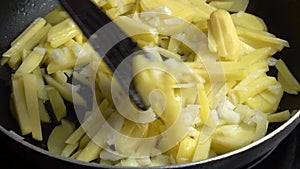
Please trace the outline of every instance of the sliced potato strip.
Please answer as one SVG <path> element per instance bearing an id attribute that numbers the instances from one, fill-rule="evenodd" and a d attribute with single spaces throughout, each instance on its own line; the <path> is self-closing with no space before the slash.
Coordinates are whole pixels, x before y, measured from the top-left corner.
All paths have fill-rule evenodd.
<path id="1" fill-rule="evenodd" d="M 30 123 L 32 127 L 32 137 L 37 140 L 40 141 L 44 140 L 43 139 L 42 131 L 41 127 L 39 107 L 37 91 L 37 85 L 36 76 L 32 74 L 27 74 L 22 76 L 24 87 L 24 89 L 26 104 L 29 117 Z"/>
<path id="2" fill-rule="evenodd" d="M 12 79 L 12 91 L 16 113 L 17 120 L 21 130 L 21 134 L 24 135 L 30 134 L 32 131 L 32 127 L 30 123 L 30 119 L 26 103 L 25 92 L 23 81 L 21 78 L 16 77 Z"/>
<path id="3" fill-rule="evenodd" d="M 47 91 L 53 112 L 55 115 L 57 121 L 60 122 L 63 118 L 67 116 L 67 112 L 65 104 L 61 96 L 57 90 L 54 87 L 50 86 L 46 86 L 46 91 Z"/>
<path id="4" fill-rule="evenodd" d="M 300 90 L 300 85 L 296 78 L 293 75 L 287 66 L 283 61 L 284 60 L 279 59 L 276 63 L 275 67 L 276 67 L 279 73 L 278 76 L 280 76 L 280 81 L 278 82 L 282 83 L 283 86 L 285 91 L 295 94 L 299 92 Z M 295 92 L 292 92 L 293 91 Z"/>

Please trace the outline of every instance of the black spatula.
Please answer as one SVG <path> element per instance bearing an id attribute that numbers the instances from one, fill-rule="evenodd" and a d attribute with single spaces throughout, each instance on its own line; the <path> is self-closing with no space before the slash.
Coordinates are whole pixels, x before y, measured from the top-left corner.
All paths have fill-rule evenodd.
<path id="1" fill-rule="evenodd" d="M 128 91 L 129 96 L 133 103 L 142 110 L 146 110 L 148 108 L 148 104 L 146 106 L 140 96 L 135 89 L 134 84 L 129 85 L 132 78 L 132 66 L 128 56 L 138 51 L 143 52 L 135 42 L 129 37 L 104 13 L 92 2 L 89 0 L 60 0 L 61 5 L 62 5 L 76 23 L 81 29 L 83 33 L 89 40 L 95 51 L 102 57 L 104 61 L 112 71 L 125 91 Z M 125 58 L 127 61 L 122 63 L 122 71 L 117 71 L 118 67 Z"/>

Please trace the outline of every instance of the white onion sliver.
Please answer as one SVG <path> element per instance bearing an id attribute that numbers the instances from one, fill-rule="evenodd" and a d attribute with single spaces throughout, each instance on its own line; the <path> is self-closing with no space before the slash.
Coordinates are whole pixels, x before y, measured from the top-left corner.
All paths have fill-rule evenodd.
<path id="1" fill-rule="evenodd" d="M 167 19 L 163 20 L 164 24 L 171 25 L 177 25 L 175 24 L 179 25 L 177 24 L 182 24 L 185 22 L 183 20 L 175 18 L 170 18 L 172 19 Z"/>
<path id="2" fill-rule="evenodd" d="M 266 59 L 268 66 L 275 66 L 278 60 L 272 57 L 269 57 Z"/>

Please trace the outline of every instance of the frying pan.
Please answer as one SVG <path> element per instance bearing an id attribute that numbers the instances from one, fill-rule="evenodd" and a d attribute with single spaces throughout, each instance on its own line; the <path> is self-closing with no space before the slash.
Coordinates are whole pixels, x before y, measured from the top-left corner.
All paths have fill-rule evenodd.
<path id="1" fill-rule="evenodd" d="M 33 161 L 42 168 L 62 168 L 66 169 L 70 168 L 77 169 L 102 168 L 111 168 L 97 164 L 83 162 L 55 155 L 47 151 L 45 142 L 39 143 L 29 139 L 25 138 L 25 140 L 20 138 L 18 125 L 11 115 L 9 108 L 10 80 L 11 69 L 3 65 L 0 69 L 0 139 L 5 141 L 4 145 L 10 147 L 11 151 L 15 151 L 21 156 L 26 159 Z M 247 11 L 263 18 L 269 28 L 269 32 L 273 33 L 279 37 L 288 40 L 292 48 L 286 48 L 281 52 L 274 57 L 283 59 L 297 79 L 300 79 L 300 68 L 297 67 L 300 62 L 299 54 L 300 52 L 300 1 L 294 0 L 251 0 Z M 267 136 L 247 146 L 235 151 L 210 159 L 198 162 L 174 166 L 160 167 L 163 168 L 192 168 L 227 169 L 250 168 L 255 164 L 271 153 L 273 149 L 277 147 L 279 143 L 293 131 L 300 122 L 300 111 L 288 121 L 284 123 L 276 123 L 270 125 Z M 59 5 L 58 1 L 52 0 L 2 0 L 0 7 L 0 55 L 9 48 L 10 42 L 28 26 L 36 17 L 43 16 Z M 300 96 L 284 95 L 279 107 L 279 110 L 287 109 L 292 110 L 300 108 Z M 43 126 L 45 137 L 46 139 L 54 125 Z M 275 74 L 276 70 L 271 69 L 270 74 Z"/>

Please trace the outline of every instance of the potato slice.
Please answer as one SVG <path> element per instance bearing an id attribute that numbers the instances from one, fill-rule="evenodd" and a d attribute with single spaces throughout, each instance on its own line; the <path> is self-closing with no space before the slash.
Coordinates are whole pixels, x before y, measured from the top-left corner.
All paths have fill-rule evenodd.
<path id="1" fill-rule="evenodd" d="M 35 19 L 16 39 L 11 43 L 12 47 L 7 51 L 3 54 L 3 57 L 11 57 L 11 56 L 16 54 L 17 51 L 19 51 L 23 50 L 24 45 L 39 31 L 43 28 L 46 23 L 46 20 L 42 18 L 38 17 L 40 18 Z"/>
<path id="2" fill-rule="evenodd" d="M 61 11 L 62 12 L 65 10 L 61 7 L 59 7 L 53 10 L 44 17 L 47 22 L 53 25 L 55 25 L 65 20 L 66 18 L 61 15 Z"/>
<path id="3" fill-rule="evenodd" d="M 40 118 L 41 122 L 48 123 L 52 122 L 51 121 L 50 117 L 43 101 L 44 100 L 39 99 L 38 101 L 39 107 Z"/>
<path id="4" fill-rule="evenodd" d="M 258 94 L 263 91 L 267 89 L 268 89 L 268 87 L 278 83 L 274 77 L 267 76 L 263 76 L 259 78 L 250 83 L 246 86 L 245 85 L 245 89 L 240 89 L 234 92 L 237 94 L 237 95 L 239 99 L 239 103 L 243 103 L 249 99 L 250 98 L 257 95 Z"/>
<path id="5" fill-rule="evenodd" d="M 37 91 L 37 85 L 36 76 L 32 74 L 27 74 L 22 76 L 24 87 L 25 98 L 28 112 L 29 116 L 30 123 L 32 127 L 32 136 L 35 140 L 42 141 L 43 139 L 42 131 L 41 127 L 39 107 Z"/>
<path id="6" fill-rule="evenodd" d="M 290 118 L 291 114 L 289 110 L 285 110 L 283 111 L 275 113 L 271 114 L 270 113 L 267 117 L 267 120 L 270 122 L 284 122 L 288 120 Z"/>
<path id="7" fill-rule="evenodd" d="M 156 29 L 148 25 L 147 25 L 140 21 L 138 21 L 134 19 L 127 16 L 122 16 L 117 19 L 114 20 L 116 24 L 122 28 L 127 34 L 130 38 L 131 37 L 136 40 L 142 40 L 144 41 L 158 43 L 158 33 Z"/>
<path id="8" fill-rule="evenodd" d="M 39 44 L 44 37 L 45 39 L 45 37 L 49 31 L 52 26 L 49 24 L 47 24 L 42 28 L 33 36 L 24 44 L 22 48 L 18 49 L 15 54 L 11 55 L 11 56 L 7 63 L 12 69 L 16 70 L 19 66 L 22 60 L 21 54 L 22 56 L 23 49 L 30 50 L 32 50 L 35 46 Z"/>
<path id="9" fill-rule="evenodd" d="M 67 112 L 65 104 L 63 99 L 59 93 L 54 87 L 50 86 L 46 86 L 46 90 L 48 94 L 52 109 L 57 121 L 60 122 L 63 118 L 67 116 Z"/>
<path id="10" fill-rule="evenodd" d="M 62 156 L 66 157 L 70 157 L 78 147 L 79 146 L 78 143 L 76 144 L 67 144 L 64 148 L 61 153 Z"/>
<path id="11" fill-rule="evenodd" d="M 195 8 L 195 9 L 197 13 L 197 18 L 198 18 L 205 20 L 205 21 L 209 19 L 210 15 L 213 11 L 217 10 L 216 8 L 206 3 L 206 1 L 202 0 L 188 0 Z"/>
<path id="12" fill-rule="evenodd" d="M 89 162 L 99 158 L 100 157 L 100 153 L 102 150 L 103 149 L 92 140 L 90 140 L 90 141 L 87 145 L 80 153 L 76 159 L 82 161 Z"/>
<path id="13" fill-rule="evenodd" d="M 107 10 L 106 9 L 106 13 L 111 19 L 115 19 L 122 15 L 126 14 L 126 13 L 131 11 L 134 6 L 134 4 L 129 4 L 127 5 L 123 5 L 118 7 L 114 7 Z"/>
<path id="14" fill-rule="evenodd" d="M 240 58 L 238 62 L 239 62 L 246 65 L 250 65 L 254 64 L 258 62 L 264 62 L 266 58 L 270 57 L 271 56 L 277 52 L 271 47 L 263 47 L 265 48 L 261 48 L 254 51 Z"/>
<path id="15" fill-rule="evenodd" d="M 43 76 L 47 83 L 55 88 L 60 93 L 63 98 L 70 102 L 72 102 L 79 105 L 86 106 L 87 103 L 86 102 L 83 98 L 83 97 L 78 94 L 77 92 L 73 92 L 70 84 L 69 83 L 65 84 L 62 84 L 53 79 L 50 75 L 43 74 L 45 75 Z"/>
<path id="16" fill-rule="evenodd" d="M 12 90 L 14 102 L 14 106 L 15 106 L 17 120 L 20 127 L 21 133 L 22 135 L 26 135 L 31 133 L 32 129 L 32 127 L 30 123 L 29 115 L 26 103 L 24 87 L 23 80 L 19 77 L 14 77 L 13 75 L 12 84 Z"/>
<path id="17" fill-rule="evenodd" d="M 278 79 L 279 81 L 282 85 L 284 90 L 289 93 L 292 94 L 297 94 L 300 90 L 300 85 L 296 78 L 295 77 L 291 72 L 287 66 L 283 61 L 284 60 L 279 59 L 276 63 L 275 67 L 276 67 L 279 73 L 278 74 Z"/>
<path id="18" fill-rule="evenodd" d="M 240 39 L 251 46 L 258 49 L 260 48 L 267 47 L 271 47 L 275 49 L 276 51 L 280 51 L 285 47 L 290 47 L 289 42 L 287 41 L 276 37 L 272 34 L 267 32 L 255 30 L 238 26 L 237 25 L 236 29 Z"/>
<path id="19" fill-rule="evenodd" d="M 79 149 L 84 149 L 88 144 L 91 140 L 91 137 L 87 134 L 86 134 L 80 139 L 79 144 Z"/>
<path id="20" fill-rule="evenodd" d="M 38 52 L 36 51 L 32 51 L 25 59 L 17 70 L 16 73 L 17 74 L 23 74 L 30 73 L 39 66 L 43 59 L 44 55 L 42 55 Z"/>
<path id="21" fill-rule="evenodd" d="M 62 45 L 78 35 L 79 34 L 82 32 L 80 30 L 72 20 L 73 19 L 68 18 L 58 24 L 57 24 L 50 29 L 48 34 L 47 41 L 50 42 L 51 46 L 55 48 L 56 48 Z"/>
<path id="22" fill-rule="evenodd" d="M 239 11 L 238 13 L 235 13 L 231 15 L 232 18 L 235 25 L 236 25 L 248 28 L 256 30 L 267 31 L 268 28 L 267 27 L 265 23 L 262 18 L 260 18 L 252 14 L 244 12 Z"/>
<path id="23" fill-rule="evenodd" d="M 196 15 L 195 11 L 193 10 L 193 6 L 189 4 L 185 3 L 181 1 L 163 0 L 165 1 L 155 0 L 141 0 L 140 3 L 141 7 L 144 11 L 157 9 L 159 7 L 164 7 L 168 8 L 171 12 L 171 15 L 185 20 L 188 21 L 192 21 L 193 19 Z"/>
<path id="24" fill-rule="evenodd" d="M 209 5 L 210 5 L 214 7 L 219 9 L 223 9 L 228 11 L 233 12 L 246 11 L 246 9 L 249 3 L 249 0 L 214 0 L 209 3 Z"/>
<path id="25" fill-rule="evenodd" d="M 45 69 L 41 70 L 39 67 L 37 68 L 33 71 L 33 73 L 36 77 L 37 83 L 37 92 L 39 99 L 43 99 L 41 100 L 46 101 L 49 99 L 48 96 L 45 86 L 45 83 L 43 78 L 42 71 L 45 71 L 43 70 Z"/>
<path id="26" fill-rule="evenodd" d="M 198 95 L 198 99 L 200 107 L 200 113 L 199 113 L 201 121 L 203 124 L 207 124 L 209 121 L 210 123 L 209 118 L 211 118 L 210 115 L 210 110 L 209 101 L 206 93 L 204 89 L 203 85 L 198 84 L 197 87 Z"/>
<path id="27" fill-rule="evenodd" d="M 209 158 L 210 151 L 211 147 L 211 143 L 212 139 L 210 138 L 208 139 L 203 143 L 199 142 L 198 142 L 196 146 L 192 161 L 194 162 L 197 161 L 204 160 L 208 158 Z"/>
<path id="28" fill-rule="evenodd" d="M 54 73 L 58 71 L 62 71 L 67 69 L 74 68 L 75 65 L 77 61 L 77 59 L 76 57 L 71 50 L 71 48 L 66 48 L 67 47 L 60 49 L 61 48 L 55 49 L 54 49 L 52 54 L 51 57 L 48 62 L 47 69 L 48 74 L 50 74 Z"/>
<path id="29" fill-rule="evenodd" d="M 62 152 L 62 151 L 66 145 L 65 140 L 74 132 L 75 128 L 74 124 L 68 121 L 63 119 L 61 122 L 61 124 L 55 127 L 50 134 L 48 139 L 47 142 L 48 151 L 52 153 L 60 155 Z"/>
<path id="30" fill-rule="evenodd" d="M 179 147 L 176 158 L 176 162 L 180 164 L 190 162 L 193 160 L 193 156 L 197 146 L 198 141 L 199 133 L 198 131 L 192 131 L 179 143 Z"/>
<path id="31" fill-rule="evenodd" d="M 52 74 L 52 75 L 54 79 L 58 82 L 64 84 L 65 82 L 66 84 L 68 79 L 67 76 L 63 73 L 65 72 L 59 71 L 56 72 Z"/>
<path id="32" fill-rule="evenodd" d="M 224 136 L 222 130 L 221 132 L 220 128 L 217 128 L 212 137 L 212 150 L 218 154 L 223 154 L 237 149 L 247 145 L 253 141 L 255 137 L 256 132 L 255 128 L 244 124 L 241 124 L 240 127 L 241 127 L 239 131 L 234 135 L 228 136 Z"/>
<path id="33" fill-rule="evenodd" d="M 219 56 L 226 60 L 232 60 L 237 61 L 240 56 L 240 43 L 235 26 L 234 25 L 231 17 L 228 11 L 222 10 L 220 9 L 215 11 L 211 14 L 210 19 L 208 22 L 208 31 L 210 31 L 216 44 L 217 51 Z"/>
<path id="34" fill-rule="evenodd" d="M 277 110 L 277 106 L 276 108 L 273 104 L 271 104 L 260 95 L 257 95 L 253 97 L 248 99 L 245 103 L 247 105 L 253 109 L 259 110 L 265 113 L 271 113 L 276 111 Z"/>

